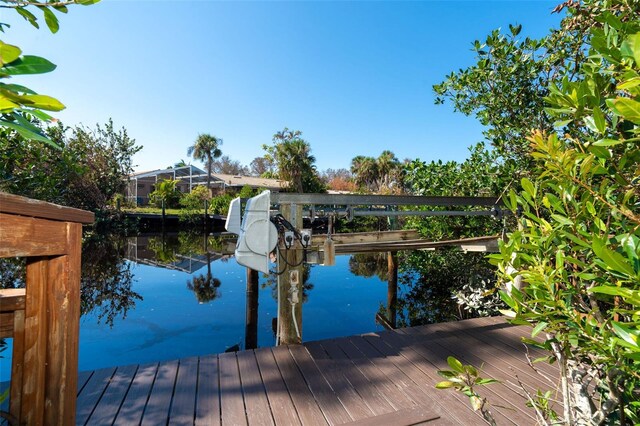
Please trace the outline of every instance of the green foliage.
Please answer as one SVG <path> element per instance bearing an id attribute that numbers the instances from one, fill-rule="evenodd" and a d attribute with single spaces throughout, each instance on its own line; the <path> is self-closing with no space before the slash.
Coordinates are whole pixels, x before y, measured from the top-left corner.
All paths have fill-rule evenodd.
<path id="1" fill-rule="evenodd" d="M 547 338 L 542 346 L 551 351 L 567 380 L 563 390 L 565 410 L 564 422 L 571 423 L 621 421 L 623 415 L 638 423 L 640 368 L 640 207 L 640 115 L 640 47 L 638 43 L 640 28 L 636 10 L 634 19 L 598 9 L 595 20 L 601 24 L 594 27 L 588 37 L 588 59 L 582 64 L 578 78 L 565 78 L 550 87 L 547 113 L 573 131 L 562 136 L 537 131 L 529 138 L 536 167 L 534 178 L 522 180 L 523 192 L 510 192 L 507 203 L 512 210 L 521 209 L 520 228 L 509 235 L 509 241 L 501 246 L 501 254 L 493 256 L 506 282 L 515 283 L 518 275 L 524 284 L 502 294 L 504 300 L 513 309 L 514 322 L 532 324 L 534 336 L 544 331 Z M 600 394 L 595 396 L 588 390 L 593 379 Z M 612 10 L 626 2 L 613 2 Z"/>
<path id="2" fill-rule="evenodd" d="M 116 195 L 124 192 L 126 185 L 126 178 L 132 171 L 132 156 L 142 148 L 136 145 L 134 139 L 129 138 L 125 128 L 115 131 L 113 123 L 110 119 L 104 126 L 96 125 L 95 130 L 79 126 L 69 130 L 61 124 L 47 129 L 46 134 L 62 149 L 56 149 L 50 146 L 43 146 L 38 142 L 26 140 L 18 132 L 0 128 L 0 190 L 37 199 L 94 211 L 107 209 Z"/>
<path id="3" fill-rule="evenodd" d="M 443 163 L 441 161 L 428 163 L 416 159 L 405 166 L 405 184 L 409 192 L 416 195 L 445 196 L 498 196 L 511 184 L 511 177 L 507 176 L 497 161 L 496 154 L 486 150 L 484 145 L 480 143 L 471 148 L 469 158 L 460 164 L 454 161 Z M 451 239 L 496 234 L 500 232 L 503 226 L 502 222 L 491 217 L 465 216 L 443 217 L 434 216 L 423 218 L 416 217 L 409 219 L 405 227 L 419 230 L 425 237 L 435 240 Z M 429 206 L 423 210 L 434 210 L 439 209 Z M 472 210 L 472 207 L 467 207 L 466 210 Z"/>
<path id="4" fill-rule="evenodd" d="M 244 185 L 238 193 L 237 196 L 241 198 L 251 198 L 261 193 L 263 191 L 259 189 L 254 190 L 251 186 L 247 185 Z"/>
<path id="5" fill-rule="evenodd" d="M 182 195 L 177 186 L 180 180 L 167 179 L 159 182 L 155 186 L 155 190 L 149 194 L 149 199 L 151 203 L 157 207 L 162 207 L 163 203 L 166 208 L 173 208 L 179 206 Z"/>
<path id="6" fill-rule="evenodd" d="M 48 137 L 41 127 L 36 125 L 31 121 L 35 118 L 47 122 L 55 121 L 47 112 L 56 112 L 66 108 L 61 102 L 50 96 L 38 94 L 27 87 L 6 81 L 16 76 L 47 73 L 52 71 L 57 67 L 45 58 L 22 54 L 22 50 L 17 46 L 6 44 L 0 40 L 0 129 L 5 130 L 9 129 L 18 132 L 23 138 L 46 143 L 53 147 L 57 147 L 54 141 Z M 56 33 L 59 28 L 58 18 L 54 12 L 67 13 L 67 6 L 73 4 L 88 5 L 96 3 L 100 0 L 89 0 L 49 1 L 39 2 L 24 0 L 0 0 L 0 9 L 13 9 L 35 28 L 39 28 L 38 18 L 31 10 L 37 10 L 42 13 L 47 26 L 52 33 Z M 0 22 L 0 32 L 10 25 Z"/>
<path id="7" fill-rule="evenodd" d="M 301 138 L 302 132 L 297 130 L 293 131 L 285 127 L 282 131 L 278 132 L 273 136 L 272 145 L 262 145 L 266 153 L 265 157 L 268 164 L 275 164 L 278 178 L 289 182 L 289 189 L 298 193 L 319 193 L 326 192 L 325 186 L 318 174 L 315 165 L 315 158 L 311 153 L 311 149 L 310 144 Z"/>
<path id="8" fill-rule="evenodd" d="M 185 194 L 180 200 L 180 205 L 186 209 L 192 211 L 197 211 L 204 210 L 205 201 L 209 201 L 211 198 L 210 192 L 205 186 L 199 185 L 193 188 L 190 193 Z"/>
<path id="9" fill-rule="evenodd" d="M 222 215 L 226 215 L 228 212 L 229 205 L 234 197 L 229 194 L 224 194 L 212 198 L 210 202 L 209 213 L 214 214 Z"/>
<path id="10" fill-rule="evenodd" d="M 496 425 L 495 420 L 487 407 L 487 402 L 486 398 L 480 396 L 475 390 L 478 386 L 482 386 L 498 382 L 497 380 L 488 378 L 482 378 L 479 371 L 471 365 L 463 365 L 456 357 L 448 356 L 447 362 L 451 370 L 439 370 L 438 374 L 447 380 L 436 383 L 436 389 L 454 389 L 462 393 L 468 397 L 472 406 L 475 411 L 480 411 L 489 424 Z"/>
<path id="11" fill-rule="evenodd" d="M 352 159 L 350 171 L 354 176 L 355 184 L 360 188 L 367 191 L 378 193 L 401 193 L 403 190 L 403 170 L 402 165 L 393 152 L 386 150 L 377 158 L 362 156 L 358 156 Z"/>

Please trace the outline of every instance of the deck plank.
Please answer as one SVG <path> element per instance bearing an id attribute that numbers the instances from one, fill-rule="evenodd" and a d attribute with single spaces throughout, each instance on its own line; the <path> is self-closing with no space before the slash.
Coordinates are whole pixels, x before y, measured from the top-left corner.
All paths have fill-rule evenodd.
<path id="1" fill-rule="evenodd" d="M 464 331 L 468 336 L 464 343 L 453 335 L 454 331 L 449 323 L 436 324 L 433 328 L 451 334 L 448 337 L 439 339 L 439 343 L 445 346 L 458 349 L 458 353 L 465 353 L 469 344 L 473 345 L 474 349 L 473 353 L 483 360 L 484 362 L 495 363 L 504 371 L 507 376 L 512 376 L 511 372 L 515 373 L 525 382 L 531 387 L 547 390 L 550 386 L 549 382 L 544 381 L 540 375 L 535 373 L 527 363 L 525 355 L 522 350 L 519 351 L 506 345 L 499 340 L 482 338 L 486 333 L 475 333 Z"/>
<path id="2" fill-rule="evenodd" d="M 262 348 L 254 351 L 265 388 L 271 411 L 274 420 L 277 425 L 294 426 L 302 425 L 301 424 L 298 414 L 277 365 L 272 352 L 270 348 Z"/>
<path id="3" fill-rule="evenodd" d="M 304 346 L 298 345 L 290 345 L 289 350 L 304 377 L 309 387 L 325 416 L 331 424 L 342 424 L 355 420 L 349 414 L 338 397 L 336 392 L 329 384 L 313 360 Z"/>
<path id="4" fill-rule="evenodd" d="M 173 361 L 161 362 L 158 368 L 157 372 L 145 410 L 142 419 L 141 425 L 146 426 L 150 426 L 163 425 L 167 424 L 169 416 L 169 412 L 178 369 L 178 361 Z"/>
<path id="5" fill-rule="evenodd" d="M 535 414 L 519 406 L 525 402 L 517 394 L 517 389 L 508 387 L 503 382 L 477 388 L 478 393 L 485 398 L 492 406 L 492 412 L 499 423 L 513 424 L 518 425 L 535 423 Z M 447 338 L 447 333 L 437 333 L 433 338 L 425 339 L 409 340 L 410 344 L 423 356 L 436 366 L 436 370 L 449 370 L 446 360 L 448 356 L 454 356 L 464 363 L 479 366 L 483 365 L 483 371 L 484 377 L 495 378 L 499 380 L 503 377 L 495 367 L 486 363 L 486 360 L 481 360 L 468 350 L 468 346 L 464 353 L 455 352 L 441 344 L 441 340 Z"/>
<path id="6" fill-rule="evenodd" d="M 114 367 L 94 371 L 90 378 L 77 399 L 76 422 L 77 425 L 84 425 L 90 417 L 108 385 L 109 381 L 117 369 Z"/>
<path id="7" fill-rule="evenodd" d="M 242 389 L 245 401 L 246 411 L 248 423 L 253 425 L 266 426 L 273 425 L 274 423 L 266 394 L 265 387 L 262 380 L 254 352 L 251 350 L 237 352 L 237 357 Z"/>
<path id="8" fill-rule="evenodd" d="M 169 425 L 193 425 L 194 423 L 196 400 L 196 393 L 198 381 L 198 357 L 193 358 L 180 359 L 173 398 L 169 418 Z"/>
<path id="9" fill-rule="evenodd" d="M 287 388 L 301 420 L 304 425 L 326 425 L 328 422 L 313 396 L 289 351 L 290 350 L 284 346 L 272 348 L 272 352 Z"/>
<path id="10" fill-rule="evenodd" d="M 313 342 L 307 345 L 308 348 L 310 345 L 312 350 L 315 345 L 327 352 L 328 358 L 333 362 L 326 367 L 341 373 L 347 379 L 354 389 L 363 399 L 374 415 L 380 415 L 396 411 L 391 404 L 383 395 L 384 390 L 380 388 L 377 384 L 370 382 L 357 367 L 333 341 L 328 340 L 321 342 Z"/>
<path id="11" fill-rule="evenodd" d="M 413 408 L 415 405 L 414 401 L 402 391 L 399 385 L 386 375 L 384 370 L 368 356 L 360 351 L 354 346 L 349 338 L 344 338 L 334 341 L 338 346 L 349 358 L 358 369 L 367 379 L 371 383 L 380 388 L 383 395 L 392 405 L 396 409 Z"/>
<path id="12" fill-rule="evenodd" d="M 331 387 L 333 391 L 353 420 L 358 420 L 375 416 L 375 414 L 342 373 L 339 363 L 329 358 L 320 344 L 306 344 L 305 346 L 319 370 Z"/>
<path id="13" fill-rule="evenodd" d="M 501 383 L 482 387 L 477 391 L 488 399 L 498 424 L 513 425 L 535 424 L 534 412 L 526 407 L 516 375 L 526 384 L 527 389 L 544 388 L 546 382 L 530 369 L 520 337 L 530 334 L 529 328 L 510 326 L 501 317 L 436 324 L 273 348 L 267 348 L 136 366 L 119 367 L 79 373 L 77 415 L 78 424 L 153 425 L 167 424 L 288 426 L 353 424 L 358 425 L 426 423 L 430 425 L 473 425 L 485 423 L 480 415 L 472 410 L 467 397 L 453 390 L 435 390 L 435 384 L 441 380 L 436 371 L 449 368 L 445 360 L 451 354 L 463 362 L 482 367 L 484 376 L 500 379 Z M 541 364 L 539 369 L 557 380 L 557 367 Z M 538 356 L 543 352 L 535 349 L 531 356 Z"/>
<path id="14" fill-rule="evenodd" d="M 237 360 L 235 352 L 219 354 L 220 395 L 221 401 L 222 425 L 229 425 L 238 426 L 247 424 L 244 401 Z"/>
<path id="15" fill-rule="evenodd" d="M 151 390 L 159 365 L 158 363 L 140 365 L 136 373 L 130 388 L 123 402 L 122 406 L 115 419 L 114 426 L 126 426 L 136 424 L 140 424 Z"/>
<path id="16" fill-rule="evenodd" d="M 217 426 L 221 424 L 219 381 L 219 365 L 217 356 L 200 357 L 195 414 L 195 426 Z"/>
<path id="17" fill-rule="evenodd" d="M 103 395 L 92 414 L 89 418 L 87 423 L 96 425 L 109 424 L 115 419 L 130 387 L 137 370 L 137 366 L 132 366 L 119 367 L 111 379 Z"/>

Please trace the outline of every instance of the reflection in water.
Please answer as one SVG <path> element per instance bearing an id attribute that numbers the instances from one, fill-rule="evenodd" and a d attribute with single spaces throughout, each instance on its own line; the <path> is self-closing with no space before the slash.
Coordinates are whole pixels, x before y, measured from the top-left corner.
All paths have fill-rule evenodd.
<path id="1" fill-rule="evenodd" d="M 127 313 L 130 309 L 134 309 L 137 300 L 142 300 L 141 296 L 132 289 L 133 283 L 133 273 L 131 269 L 132 265 L 125 259 L 126 247 L 126 241 L 122 236 L 94 234 L 84 240 L 82 248 L 81 303 L 81 314 L 85 315 L 90 313 L 96 316 L 99 323 L 103 321 L 111 327 L 116 318 L 126 318 Z"/>
<path id="2" fill-rule="evenodd" d="M 375 276 L 384 281 L 388 281 L 387 305 L 380 307 L 379 314 L 384 315 L 392 326 L 404 327 L 497 314 L 501 304 L 495 288 L 496 278 L 495 268 L 489 264 L 485 253 L 465 253 L 456 249 L 443 249 L 436 251 L 399 252 L 398 257 L 390 259 L 388 253 L 362 254 L 352 255 L 349 261 L 349 269 L 352 274 L 369 278 Z M 399 293 L 393 275 L 393 263 L 400 264 L 398 281 L 401 285 Z"/>
<path id="3" fill-rule="evenodd" d="M 502 305 L 496 293 L 496 272 L 484 253 L 463 252 L 456 249 L 442 249 L 435 251 L 418 251 L 406 253 L 400 262 L 401 268 L 400 280 L 404 289 L 398 300 L 399 327 L 420 325 L 497 314 Z M 479 297 L 484 308 L 482 311 L 463 305 L 456 294 L 473 291 L 481 287 L 487 291 Z"/>
<path id="4" fill-rule="evenodd" d="M 125 318 L 129 310 L 135 307 L 136 300 L 141 300 L 140 295 L 132 290 L 133 276 L 130 263 L 126 262 L 125 256 L 126 248 L 126 241 L 120 236 L 92 233 L 85 236 L 82 247 L 81 288 L 81 315 L 94 314 L 99 322 L 112 326 L 115 319 L 119 317 Z M 0 288 L 24 288 L 26 265 L 25 259 L 0 259 Z"/>

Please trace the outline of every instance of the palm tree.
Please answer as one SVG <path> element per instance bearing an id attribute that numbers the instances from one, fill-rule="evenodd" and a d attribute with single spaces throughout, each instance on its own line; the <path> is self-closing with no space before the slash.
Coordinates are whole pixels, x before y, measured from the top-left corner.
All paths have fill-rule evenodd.
<path id="1" fill-rule="evenodd" d="M 188 147 L 188 155 L 193 156 L 194 159 L 207 163 L 207 187 L 210 191 L 210 186 L 213 158 L 219 158 L 222 154 L 220 147 L 223 142 L 221 138 L 218 138 L 209 134 L 199 134 L 193 146 Z"/>
<path id="2" fill-rule="evenodd" d="M 295 140 L 285 141 L 277 145 L 276 155 L 279 167 L 280 177 L 291 182 L 291 186 L 299 193 L 304 193 L 303 178 L 305 172 L 313 172 L 315 160 L 315 157 L 310 154 L 310 145 L 302 139 L 293 139 Z"/>
<path id="3" fill-rule="evenodd" d="M 400 167 L 400 163 L 393 152 L 385 149 L 380 155 L 376 161 L 377 165 L 378 177 L 379 182 L 378 185 L 378 190 L 380 190 L 384 187 L 389 188 L 393 172 L 399 167 Z"/>
<path id="4" fill-rule="evenodd" d="M 373 157 L 359 156 L 353 158 L 351 164 L 351 171 L 354 175 L 355 179 L 355 183 L 359 186 L 364 186 L 371 191 L 375 185 L 378 178 L 378 165 L 376 161 Z"/>

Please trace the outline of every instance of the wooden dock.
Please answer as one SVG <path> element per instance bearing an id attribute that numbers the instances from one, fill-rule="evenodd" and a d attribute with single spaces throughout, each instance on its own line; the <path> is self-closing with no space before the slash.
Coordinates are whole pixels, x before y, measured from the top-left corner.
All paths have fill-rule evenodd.
<path id="1" fill-rule="evenodd" d="M 529 391 L 553 389 L 552 385 L 528 365 L 520 337 L 528 335 L 530 329 L 508 325 L 503 318 L 483 318 L 382 332 L 273 348 L 267 348 L 133 366 L 116 367 L 81 373 L 79 377 L 76 423 L 82 425 L 301 425 L 337 425 L 342 424 L 369 425 L 409 425 L 427 423 L 431 425 L 466 425 L 485 424 L 481 416 L 470 408 L 468 398 L 452 390 L 435 390 L 434 385 L 441 380 L 436 371 L 447 368 L 446 359 L 451 354 L 465 363 L 482 366 L 483 376 L 499 379 L 502 383 L 485 386 L 480 391 L 489 401 L 498 424 L 507 425 L 536 424 L 534 411 L 528 407 L 519 380 Z M 557 368 L 541 363 L 535 366 L 549 377 L 557 377 Z M 533 359 L 543 354 L 534 349 L 528 348 Z"/>

